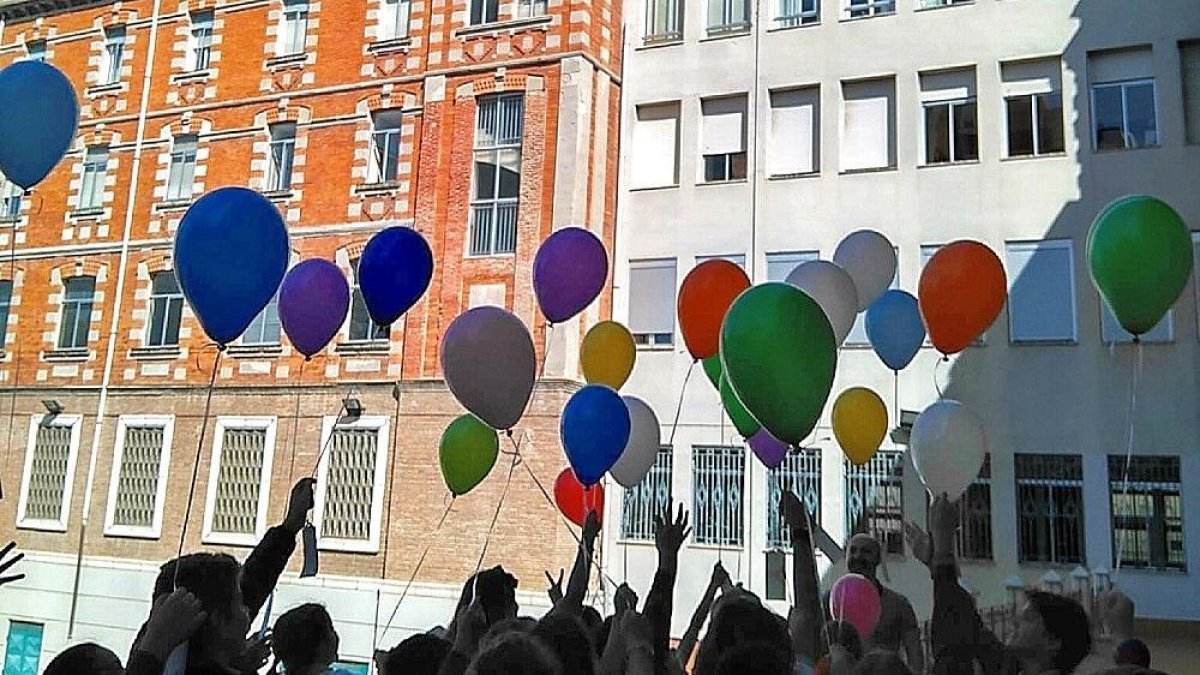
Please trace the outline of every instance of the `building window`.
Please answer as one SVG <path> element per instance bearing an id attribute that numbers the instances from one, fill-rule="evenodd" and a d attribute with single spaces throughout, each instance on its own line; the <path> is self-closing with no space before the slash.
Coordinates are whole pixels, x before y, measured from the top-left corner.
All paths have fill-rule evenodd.
<path id="1" fill-rule="evenodd" d="M 1200 41 L 1191 41 L 1180 44 L 1181 76 L 1183 87 L 1184 114 L 1186 126 L 1186 141 L 1190 144 L 1200 144 Z"/>
<path id="2" fill-rule="evenodd" d="M 411 11 L 411 0 L 382 0 L 381 4 L 378 35 L 381 41 L 400 39 L 408 37 Z"/>
<path id="3" fill-rule="evenodd" d="M 193 135 L 174 136 L 170 158 L 166 199 L 170 201 L 190 200 L 193 194 L 197 156 L 197 137 Z"/>
<path id="4" fill-rule="evenodd" d="M 526 18 L 544 16 L 547 11 L 547 0 L 518 0 L 516 8 L 516 14 L 517 18 Z"/>
<path id="5" fill-rule="evenodd" d="M 655 461 L 650 470 L 639 484 L 633 488 L 625 490 L 622 506 L 621 538 L 627 540 L 654 541 L 654 518 L 671 505 L 672 489 L 671 483 L 673 460 L 673 453 L 670 447 L 662 447 L 657 454 Z"/>
<path id="6" fill-rule="evenodd" d="M 743 541 L 743 503 L 742 496 L 745 477 L 745 449 L 740 446 L 732 447 L 698 446 L 693 449 L 693 538 L 696 543 L 724 546 L 741 546 Z"/>
<path id="7" fill-rule="evenodd" d="M 673 345 L 676 289 L 676 259 L 671 259 L 630 261 L 628 327 L 639 347 L 669 347 Z"/>
<path id="8" fill-rule="evenodd" d="M 218 418 L 215 434 L 217 441 L 210 470 L 204 528 L 204 543 L 243 545 L 254 546 L 266 530 L 267 508 L 277 421 L 272 417 L 255 418 Z"/>
<path id="9" fill-rule="evenodd" d="M 861 18 L 893 14 L 895 11 L 895 0 L 848 0 L 846 10 L 848 18 Z"/>
<path id="10" fill-rule="evenodd" d="M 847 533 L 867 532 L 880 541 L 885 552 L 891 554 L 903 554 L 903 525 L 904 521 L 903 502 L 903 468 L 904 458 L 901 452 L 880 450 L 865 465 L 857 466 L 844 459 L 846 482 L 846 522 L 848 526 Z"/>
<path id="11" fill-rule="evenodd" d="M 959 510 L 959 526 L 956 533 L 956 556 L 962 559 L 991 560 L 993 555 L 991 524 L 990 454 L 985 454 L 984 463 L 977 478 L 969 484 L 964 494 L 957 502 Z M 927 507 L 931 498 L 926 494 Z"/>
<path id="12" fill-rule="evenodd" d="M 267 186 L 267 191 L 282 191 L 291 189 L 296 137 L 296 124 L 289 122 L 283 122 L 270 125 L 270 159 Z"/>
<path id="13" fill-rule="evenodd" d="M 248 326 L 241 339 L 242 345 L 253 346 L 276 345 L 280 343 L 281 330 L 281 323 L 278 308 L 279 297 L 278 292 Z"/>
<path id="14" fill-rule="evenodd" d="M 0 355 L 4 352 L 8 327 L 12 304 L 13 280 L 0 280 Z"/>
<path id="15" fill-rule="evenodd" d="M 162 271 L 151 275 L 150 317 L 146 337 L 146 347 L 165 347 L 178 345 L 184 298 L 173 271 Z"/>
<path id="16" fill-rule="evenodd" d="M 818 23 L 820 19 L 819 8 L 819 0 L 777 0 L 777 14 L 775 18 L 776 27 L 785 28 Z"/>
<path id="17" fill-rule="evenodd" d="M 701 263 L 713 260 L 722 260 L 730 262 L 745 270 L 746 262 L 746 256 L 743 254 L 723 254 L 719 255 L 704 255 L 696 256 L 695 261 L 696 265 L 700 265 Z"/>
<path id="18" fill-rule="evenodd" d="M 308 0 L 284 0 L 276 52 L 276 56 L 299 54 L 305 52 L 305 41 L 308 25 L 309 7 Z"/>
<path id="19" fill-rule="evenodd" d="M 99 84 L 104 85 L 116 84 L 121 81 L 122 60 L 126 41 L 126 29 L 122 26 L 109 28 L 105 31 L 104 48 L 101 59 Z"/>
<path id="20" fill-rule="evenodd" d="M 480 25 L 497 22 L 498 18 L 499 0 L 470 0 L 470 25 Z"/>
<path id="21" fill-rule="evenodd" d="M 921 98 L 924 110 L 925 152 L 925 164 L 932 164 L 978 160 L 978 136 L 974 69 L 920 74 Z"/>
<path id="22" fill-rule="evenodd" d="M 679 125 L 680 106 L 678 102 L 636 106 L 630 147 L 631 159 L 629 163 L 631 187 L 636 189 L 672 186 L 678 185 Z"/>
<path id="23" fill-rule="evenodd" d="M 970 4 L 976 0 L 918 0 L 917 4 L 919 9 L 928 9 L 948 6 L 958 4 Z"/>
<path id="24" fill-rule="evenodd" d="M 1019 562 L 1045 562 L 1079 564 L 1084 562 L 1084 543 L 1082 458 L 1078 455 L 1049 455 L 1015 454 L 1015 476 L 1018 520 Z"/>
<path id="25" fill-rule="evenodd" d="M 771 117 L 767 156 L 768 173 L 772 176 L 782 176 L 812 173 L 818 170 L 819 138 L 819 90 L 816 86 L 808 88 L 770 92 Z"/>
<path id="26" fill-rule="evenodd" d="M 519 94 L 504 94 L 479 99 L 474 146 L 474 168 L 471 210 L 471 228 L 468 255 L 475 256 L 510 254 L 515 252 L 523 127 L 523 97 Z"/>
<path id="27" fill-rule="evenodd" d="M 364 418 L 348 424 L 339 424 L 330 416 L 325 421 L 322 446 L 328 440 L 328 447 L 318 468 L 320 490 L 317 496 L 315 525 L 323 548 L 367 552 L 377 552 L 379 544 L 387 454 L 387 418 Z"/>
<path id="28" fill-rule="evenodd" d="M 64 291 L 58 343 L 58 348 L 63 350 L 76 349 L 86 349 L 88 345 L 88 336 L 94 302 L 95 284 L 95 276 L 79 276 L 67 279 L 64 285 Z"/>
<path id="29" fill-rule="evenodd" d="M 750 27 L 748 0 L 706 0 L 708 4 L 707 31 L 709 35 L 744 31 Z"/>
<path id="30" fill-rule="evenodd" d="M 885 168 L 895 166 L 895 82 L 893 77 L 888 79 L 842 83 L 843 105 L 840 134 L 840 167 L 842 171 L 853 171 Z"/>
<path id="31" fill-rule="evenodd" d="M 47 49 L 45 40 L 37 40 L 26 43 L 27 55 L 26 60 L 30 61 L 45 62 L 47 58 Z"/>
<path id="32" fill-rule="evenodd" d="M 1002 92 L 1005 99 L 1007 128 L 1007 157 L 1034 156 L 1064 152 L 1063 106 L 1061 88 L 1061 66 L 1058 58 L 1002 63 Z"/>
<path id="33" fill-rule="evenodd" d="M 17 220 L 20 216 L 23 192 L 18 186 L 6 180 L 0 179 L 0 220 Z"/>
<path id="34" fill-rule="evenodd" d="M 747 101 L 745 96 L 701 100 L 702 122 L 702 182 L 719 182 L 745 179 L 747 171 L 746 134 L 746 109 Z"/>
<path id="35" fill-rule="evenodd" d="M 113 461 L 114 472 L 110 482 L 105 529 L 105 535 L 156 538 L 160 536 L 166 491 L 172 432 L 172 419 L 168 417 L 122 418 L 118 422 L 117 436 L 118 440 Z"/>
<path id="36" fill-rule="evenodd" d="M 1184 545 L 1180 466 L 1180 458 L 1171 456 L 1136 456 L 1128 457 L 1109 455 L 1108 462 L 1112 513 L 1114 566 L 1119 565 L 1126 567 L 1186 570 L 1186 555 Z"/>
<path id="37" fill-rule="evenodd" d="M 1155 83 L 1151 49 L 1147 47 L 1113 51 L 1088 53 L 1088 68 L 1091 91 L 1093 141 L 1096 150 L 1119 150 L 1158 146 L 1159 142 L 1157 120 Z"/>
<path id="38" fill-rule="evenodd" d="M 1010 339 L 1013 343 L 1072 342 L 1076 340 L 1076 308 L 1072 240 L 1051 240 L 1038 242 L 1006 243 L 1006 258 L 1009 286 L 1008 314 Z"/>
<path id="39" fill-rule="evenodd" d="M 19 527 L 53 531 L 66 531 L 79 441 L 79 416 L 60 415 L 51 418 L 35 415 L 32 419 L 28 438 L 21 492 L 19 498 L 17 523 Z"/>
<path id="40" fill-rule="evenodd" d="M 682 38 L 682 31 L 680 19 L 680 0 L 648 0 L 645 41 L 649 42 L 678 40 Z"/>
<path id="41" fill-rule="evenodd" d="M 1113 343 L 1124 344 L 1133 342 L 1134 336 L 1123 328 L 1112 313 L 1106 302 L 1101 297 L 1100 301 L 1102 341 L 1106 343 Z M 1174 341 L 1174 310 L 1170 309 L 1155 326 L 1138 338 L 1141 343 L 1169 343 Z"/>
<path id="42" fill-rule="evenodd" d="M 79 196 L 79 209 L 96 209 L 102 206 L 109 151 L 106 146 L 87 148 L 83 164 L 83 173 Z"/>
<path id="43" fill-rule="evenodd" d="M 188 43 L 187 60 L 187 68 L 189 72 L 203 71 L 209 68 L 211 56 L 211 49 L 213 41 L 214 16 L 212 10 L 208 11 L 196 12 L 190 15 L 191 26 Z"/>
<path id="44" fill-rule="evenodd" d="M 358 282 L 358 268 L 360 259 L 356 258 L 350 261 L 352 273 L 352 302 L 349 327 L 349 342 L 387 341 L 390 336 L 390 327 L 378 326 L 372 320 L 366 306 L 363 294 Z"/>
<path id="45" fill-rule="evenodd" d="M 44 624 L 10 620 L 5 650 L 5 658 L 3 670 L 4 675 L 37 675 L 40 671 L 40 657 L 42 649 Z"/>
<path id="46" fill-rule="evenodd" d="M 813 260 L 818 260 L 820 256 L 818 251 L 779 252 L 770 252 L 766 254 L 767 282 L 783 282 L 794 269 L 801 264 Z"/>
<path id="47" fill-rule="evenodd" d="M 805 448 L 797 452 L 790 452 L 778 467 L 767 471 L 767 548 L 791 549 L 790 532 L 779 511 L 778 506 L 782 492 L 789 491 L 796 495 L 805 506 L 813 524 L 820 526 L 821 480 L 821 450 L 812 448 Z"/>
<path id="48" fill-rule="evenodd" d="M 400 147 L 400 138 L 402 115 L 399 110 L 381 110 L 372 114 L 371 164 L 369 168 L 368 183 L 379 184 L 391 183 L 397 181 Z"/>

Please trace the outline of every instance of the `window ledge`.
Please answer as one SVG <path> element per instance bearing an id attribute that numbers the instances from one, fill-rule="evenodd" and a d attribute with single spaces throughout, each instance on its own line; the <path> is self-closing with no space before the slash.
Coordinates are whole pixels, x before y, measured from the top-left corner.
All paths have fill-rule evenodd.
<path id="1" fill-rule="evenodd" d="M 734 38 L 747 36 L 751 34 L 751 26 L 749 24 L 742 26 L 738 26 L 711 28 L 706 29 L 706 36 L 700 39 L 701 42 L 706 42 Z"/>
<path id="2" fill-rule="evenodd" d="M 14 216 L 9 216 L 5 215 L 5 216 L 0 217 L 0 224 L 7 224 L 9 225 L 18 223 L 22 217 L 20 215 Z"/>
<path id="3" fill-rule="evenodd" d="M 280 55 L 271 57 L 266 60 L 267 67 L 273 69 L 306 65 L 308 60 L 308 52 L 298 52 L 296 53 Z"/>
<path id="4" fill-rule="evenodd" d="M 86 89 L 87 96 L 96 96 L 119 93 L 126 91 L 127 87 L 124 82 L 116 82 L 104 84 L 94 85 Z"/>
<path id="5" fill-rule="evenodd" d="M 230 345 L 227 349 L 227 353 L 230 357 L 235 358 L 272 357 L 277 357 L 283 353 L 283 347 L 279 344 L 242 344 L 240 345 Z"/>
<path id="6" fill-rule="evenodd" d="M 975 4 L 974 0 L 971 0 L 966 2 L 952 2 L 945 4 L 926 6 L 918 6 L 914 8 L 914 12 L 919 12 L 934 11 L 954 7 L 967 6 Z"/>
<path id="7" fill-rule="evenodd" d="M 792 25 L 779 25 L 778 19 L 772 21 L 772 25 L 766 29 L 768 33 L 782 32 L 800 29 L 820 26 L 821 22 L 820 19 L 808 22 L 802 22 Z"/>
<path id="8" fill-rule="evenodd" d="M 511 252 L 479 253 L 468 253 L 465 257 L 466 260 L 484 260 L 502 258 L 515 258 L 515 252 Z"/>
<path id="9" fill-rule="evenodd" d="M 380 547 L 377 541 L 340 540 L 341 539 L 324 539 L 318 538 L 318 550 L 335 552 L 369 554 L 375 554 L 379 553 Z"/>
<path id="10" fill-rule="evenodd" d="M 772 174 L 767 177 L 767 181 L 781 181 L 817 177 L 821 175 L 819 170 L 806 172 L 782 174 Z"/>
<path id="11" fill-rule="evenodd" d="M 667 345 L 636 345 L 636 351 L 657 352 L 672 352 L 675 348 L 675 344 L 671 344 Z"/>
<path id="12" fill-rule="evenodd" d="M 650 547 L 655 547 L 655 542 L 651 539 L 634 539 L 618 538 L 616 543 L 621 546 Z"/>
<path id="13" fill-rule="evenodd" d="M 657 186 L 632 187 L 628 190 L 631 192 L 649 192 L 669 190 L 677 189 L 680 187 L 679 183 L 674 183 L 676 184 Z"/>
<path id="14" fill-rule="evenodd" d="M 210 545 L 231 546 L 238 547 L 255 548 L 262 537 L 259 535 L 243 535 L 227 533 L 207 533 L 202 538 L 202 543 Z"/>
<path id="15" fill-rule="evenodd" d="M 1059 152 L 1045 153 L 1030 155 L 1025 155 L 1007 156 L 1000 159 L 1001 162 L 1016 162 L 1046 159 L 1060 159 L 1067 158 L 1068 154 L 1065 152 Z"/>
<path id="16" fill-rule="evenodd" d="M 161 538 L 160 532 L 146 528 L 137 528 L 125 526 L 110 526 L 104 530 L 104 536 L 110 538 L 136 539 L 145 540 L 155 540 Z"/>
<path id="17" fill-rule="evenodd" d="M 94 207 L 88 208 L 78 209 L 69 213 L 68 217 L 73 220 L 86 219 L 95 219 L 103 216 L 105 211 L 104 207 Z"/>
<path id="18" fill-rule="evenodd" d="M 852 169 L 843 170 L 838 173 L 841 175 L 851 175 L 866 174 L 890 172 L 899 170 L 897 166 L 886 166 L 884 167 L 872 167 Z"/>
<path id="19" fill-rule="evenodd" d="M 400 190 L 400 184 L 397 180 L 387 182 L 362 184 L 354 186 L 353 191 L 356 195 L 372 195 L 392 193 Z"/>
<path id="20" fill-rule="evenodd" d="M 150 346 L 131 348 L 129 352 L 129 356 L 134 359 L 141 360 L 173 360 L 181 356 L 182 352 L 178 345 L 174 345 L 152 347 Z"/>
<path id="21" fill-rule="evenodd" d="M 412 45 L 412 38 L 407 36 L 384 40 L 380 40 L 367 45 L 366 48 L 369 53 L 387 53 L 400 51 L 405 52 L 409 51 Z"/>
<path id="22" fill-rule="evenodd" d="M 855 22 L 873 19 L 890 17 L 894 17 L 897 15 L 894 10 L 886 13 L 870 14 L 864 16 L 856 17 L 845 16 L 839 19 L 839 23 L 844 23 Z"/>
<path id="23" fill-rule="evenodd" d="M 1093 148 L 1093 152 L 1098 155 L 1105 155 L 1118 154 L 1130 152 L 1147 151 L 1156 150 L 1160 148 L 1160 145 L 1148 145 L 1131 148 L 1108 148 L 1104 149 L 1098 148 Z"/>
<path id="24" fill-rule="evenodd" d="M 154 205 L 154 211 L 160 213 L 165 212 L 180 211 L 187 210 L 191 205 L 193 201 L 191 197 L 184 199 L 164 200 Z"/>
<path id="25" fill-rule="evenodd" d="M 1075 346 L 1079 344 L 1077 339 L 1014 339 L 1010 338 L 1010 345 L 1019 347 L 1028 346 Z"/>
<path id="26" fill-rule="evenodd" d="M 554 19 L 548 15 L 515 19 L 472 26 L 465 26 L 454 31 L 454 37 L 470 37 L 497 34 L 501 32 L 513 32 L 524 29 L 538 27 L 545 30 Z"/>
<path id="27" fill-rule="evenodd" d="M 644 37 L 641 45 L 636 49 L 649 49 L 679 45 L 683 43 L 683 34 L 679 32 L 648 36 Z"/>
<path id="28" fill-rule="evenodd" d="M 840 347 L 843 349 L 855 351 L 867 350 L 872 349 L 871 345 L 868 343 L 844 343 Z"/>
<path id="29" fill-rule="evenodd" d="M 935 169 L 951 167 L 972 166 L 981 164 L 980 160 L 975 160 L 953 161 L 945 162 L 921 164 L 916 168 L 920 169 Z"/>
<path id="30" fill-rule="evenodd" d="M 286 201 L 295 197 L 294 189 L 288 188 L 286 189 L 267 191 L 263 192 L 262 195 L 271 201 Z"/>
<path id="31" fill-rule="evenodd" d="M 175 74 L 171 76 L 170 81 L 175 84 L 196 81 L 203 81 L 209 79 L 211 72 L 210 70 L 199 70 Z"/>
<path id="32" fill-rule="evenodd" d="M 1145 575 L 1190 576 L 1187 569 L 1148 566 L 1142 567 L 1135 567 L 1129 566 L 1127 562 L 1124 562 L 1120 570 L 1123 573 L 1139 573 Z"/>
<path id="33" fill-rule="evenodd" d="M 748 179 L 743 178 L 741 179 L 735 179 L 719 181 L 700 181 L 696 183 L 697 187 L 704 186 L 718 186 L 731 185 L 744 184 L 748 183 Z"/>
<path id="34" fill-rule="evenodd" d="M 48 362 L 82 362 L 88 360 L 90 353 L 89 348 L 77 348 L 67 349 L 57 349 L 43 353 L 43 359 Z"/>
<path id="35" fill-rule="evenodd" d="M 17 529 L 42 531 L 49 532 L 67 532 L 67 527 L 63 523 L 52 521 L 22 520 L 24 521 L 18 521 L 16 525 Z"/>
<path id="36" fill-rule="evenodd" d="M 348 355 L 385 355 L 389 353 L 391 344 L 390 340 L 374 340 L 368 341 L 340 342 L 336 344 L 334 353 Z"/>

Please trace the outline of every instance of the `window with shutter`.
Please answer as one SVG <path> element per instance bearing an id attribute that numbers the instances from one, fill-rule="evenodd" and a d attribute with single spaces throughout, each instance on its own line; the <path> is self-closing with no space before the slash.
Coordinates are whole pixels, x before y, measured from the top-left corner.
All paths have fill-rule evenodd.
<path id="1" fill-rule="evenodd" d="M 1184 104 L 1184 114 L 1186 125 L 1186 139 L 1188 144 L 1200 144 L 1200 39 L 1180 44 L 1181 77 L 1183 82 Z"/>
<path id="2" fill-rule="evenodd" d="M 676 289 L 676 259 L 634 261 L 630 262 L 628 327 L 633 335 L 636 344 L 642 347 L 668 347 L 673 345 Z"/>
<path id="3" fill-rule="evenodd" d="M 840 170 L 849 171 L 885 168 L 895 166 L 895 115 L 894 111 L 895 91 L 894 77 L 880 80 L 849 82 L 843 83 L 843 106 L 841 124 Z"/>
<path id="4" fill-rule="evenodd" d="M 679 139 L 678 135 L 680 107 L 679 102 L 637 106 L 630 145 L 630 183 L 632 188 L 647 188 L 678 185 L 678 159 Z"/>
<path id="5" fill-rule="evenodd" d="M 768 173 L 772 176 L 800 175 L 816 171 L 818 166 L 819 90 L 815 87 L 770 92 L 771 109 L 770 134 L 767 150 Z"/>
<path id="6" fill-rule="evenodd" d="M 1071 240 L 1052 240 L 1054 241 L 1007 243 L 1006 250 L 1009 296 L 1008 307 L 1010 340 L 1015 343 L 1028 342 L 1074 342 L 1076 337 L 1074 269 Z"/>

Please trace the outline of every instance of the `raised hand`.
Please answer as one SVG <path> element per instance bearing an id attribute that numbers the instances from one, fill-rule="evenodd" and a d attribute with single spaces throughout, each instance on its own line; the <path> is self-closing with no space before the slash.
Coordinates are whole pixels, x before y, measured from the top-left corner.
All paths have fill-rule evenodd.
<path id="1" fill-rule="evenodd" d="M 781 491 L 779 505 L 779 509 L 784 520 L 792 531 L 807 531 L 808 527 L 808 520 L 805 512 L 805 508 L 796 495 L 790 490 Z"/>
<path id="2" fill-rule="evenodd" d="M 7 571 L 19 562 L 24 558 L 24 553 L 17 553 L 14 557 L 8 558 L 9 554 L 15 549 L 16 545 L 15 541 L 11 541 L 2 549 L 0 549 L 0 575 L 4 575 Z M 7 576 L 0 576 L 0 586 L 19 581 L 25 578 L 25 574 L 21 573 Z"/>
<path id="3" fill-rule="evenodd" d="M 960 514 L 956 501 L 951 501 L 944 493 L 934 499 L 929 509 L 929 527 L 931 533 L 935 534 L 953 533 L 957 528 Z"/>
<path id="4" fill-rule="evenodd" d="M 691 530 L 688 524 L 688 514 L 681 503 L 673 522 L 671 518 L 671 511 L 669 503 L 660 515 L 655 516 L 655 543 L 660 557 L 666 555 L 675 556 L 686 539 L 690 536 Z"/>
<path id="5" fill-rule="evenodd" d="M 180 588 L 173 592 L 159 597 L 154 604 L 143 636 L 137 647 L 154 655 L 163 663 L 175 648 L 189 639 L 193 633 L 201 627 L 207 619 L 207 615 L 198 599 L 186 589 Z"/>
<path id="6" fill-rule="evenodd" d="M 582 529 L 582 538 L 590 547 L 596 540 L 600 532 L 600 521 L 597 512 L 593 510 L 588 512 L 585 522 Z"/>
<path id="7" fill-rule="evenodd" d="M 930 536 L 921 528 L 913 522 L 909 521 L 904 523 L 904 535 L 907 543 L 915 558 L 927 566 L 930 565 L 933 557 L 933 545 Z"/>
<path id="8" fill-rule="evenodd" d="M 638 597 L 635 591 L 626 583 L 622 583 L 615 591 L 614 600 L 615 613 L 619 615 L 623 612 L 629 610 L 636 610 L 638 602 Z"/>
<path id="9" fill-rule="evenodd" d="M 719 560 L 714 565 L 710 582 L 710 586 L 715 589 L 720 589 L 731 583 L 730 577 L 727 571 Z"/>
<path id="10" fill-rule="evenodd" d="M 552 604 L 557 603 L 562 599 L 564 594 L 563 589 L 564 570 L 560 567 L 557 580 L 552 577 L 549 571 L 545 571 L 545 575 L 549 586 L 547 592 Z"/>
<path id="11" fill-rule="evenodd" d="M 272 636 L 268 634 L 257 634 L 247 641 L 242 653 L 236 658 L 233 664 L 234 669 L 242 673 L 256 673 L 266 666 L 272 651 Z"/>
<path id="12" fill-rule="evenodd" d="M 312 478 L 306 477 L 297 482 L 292 488 L 289 499 L 287 513 L 283 524 L 290 532 L 297 533 L 302 529 L 308 518 L 308 513 L 314 506 L 315 502 L 314 491 L 316 480 Z"/>

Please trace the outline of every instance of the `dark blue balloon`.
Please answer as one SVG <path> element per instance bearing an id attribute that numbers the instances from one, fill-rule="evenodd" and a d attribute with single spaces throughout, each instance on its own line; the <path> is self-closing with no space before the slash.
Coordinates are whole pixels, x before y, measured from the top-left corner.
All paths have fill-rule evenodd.
<path id="1" fill-rule="evenodd" d="M 579 481 L 586 486 L 597 484 L 606 472 L 618 461 L 628 442 L 631 429 L 631 420 L 627 406 L 615 390 L 602 385 L 588 385 L 576 392 L 569 400 L 563 410 L 560 425 L 560 435 L 568 459 Z"/>
<path id="2" fill-rule="evenodd" d="M 276 294 L 287 268 L 290 252 L 287 229 L 276 207 L 261 195 L 247 188 L 225 187 L 209 192 L 191 206 L 180 223 L 175 237 L 174 266 L 180 287 L 207 335 L 222 347 L 239 337 Z"/>
<path id="3" fill-rule="evenodd" d="M 926 337 L 926 332 L 920 313 L 917 299 L 906 291 L 892 289 L 887 291 L 874 301 L 867 310 L 865 320 L 866 331 L 872 348 L 882 361 L 892 370 L 899 371 L 908 365 L 919 351 Z"/>
<path id="4" fill-rule="evenodd" d="M 433 275 L 433 258 L 431 249 L 421 234 L 409 227 L 394 226 L 383 230 L 374 235 L 363 250 L 358 269 L 358 280 L 368 312 L 378 326 L 389 326 L 411 308 L 425 294 Z"/>
<path id="5" fill-rule="evenodd" d="M 75 91 L 66 77 L 56 67 L 37 61 L 20 61 L 0 70 L 0 99 L 3 107 L 0 116 L 0 169 L 8 180 L 26 190 L 43 180 L 64 156 L 74 139 L 79 119 L 79 110 Z"/>

